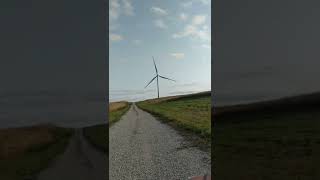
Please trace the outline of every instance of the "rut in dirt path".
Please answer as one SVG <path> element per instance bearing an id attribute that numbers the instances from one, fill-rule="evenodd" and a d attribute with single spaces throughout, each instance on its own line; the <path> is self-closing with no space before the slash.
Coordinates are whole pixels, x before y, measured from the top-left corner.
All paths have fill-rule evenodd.
<path id="1" fill-rule="evenodd" d="M 122 117 L 122 119 L 109 128 L 109 180 L 116 180 L 137 179 L 142 180 L 155 180 L 159 179 L 164 180 L 184 180 L 189 177 L 198 175 L 211 174 L 211 160 L 210 155 L 194 147 L 184 147 L 185 139 L 169 126 L 157 120 L 150 114 L 141 110 L 134 103 L 129 111 Z"/>
<path id="2" fill-rule="evenodd" d="M 38 177 L 38 180 L 73 180 L 101 180 L 101 177 L 106 177 L 103 179 L 107 179 L 107 166 L 108 160 L 107 155 L 97 150 L 92 146 L 87 141 L 83 135 L 82 129 L 77 129 L 74 135 L 70 140 L 70 142 L 66 149 L 64 153 L 58 156 L 56 160 L 50 165 L 50 167 L 41 172 Z"/>

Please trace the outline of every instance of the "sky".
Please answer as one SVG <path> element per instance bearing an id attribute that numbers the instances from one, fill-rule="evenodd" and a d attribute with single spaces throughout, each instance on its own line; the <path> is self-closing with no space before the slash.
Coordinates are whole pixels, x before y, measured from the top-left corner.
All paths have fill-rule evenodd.
<path id="1" fill-rule="evenodd" d="M 172 1 L 154 0 L 141 0 L 137 1 L 129 0 L 109 0 L 109 101 L 116 101 L 122 100 L 133 101 L 137 101 L 157 97 L 156 80 L 146 88 L 144 88 L 147 84 L 155 75 L 155 71 L 152 59 L 154 57 L 158 70 L 160 75 L 176 80 L 175 82 L 159 79 L 160 93 L 161 97 L 205 91 L 211 90 L 211 0 L 176 0 Z"/>
<path id="2" fill-rule="evenodd" d="M 107 46 L 106 17 L 107 15 L 103 1 L 96 1 L 74 0 L 67 1 L 61 0 L 52 0 L 48 1 L 36 0 L 29 2 L 16 2 L 11 0 L 1 1 L 0 12 L 0 20 L 1 24 L 0 33 L 0 84 L 0 128 L 7 127 L 32 125 L 39 123 L 52 123 L 65 126 L 81 126 L 106 122 L 107 68 L 106 56 Z"/>
<path id="3" fill-rule="evenodd" d="M 320 55 L 319 46 L 320 48 L 320 26 L 319 22 L 320 14 L 320 1 L 280 0 L 274 0 L 264 1 L 258 0 L 224 0 L 215 2 L 213 12 L 214 32 L 215 36 L 213 43 L 215 48 L 213 54 L 213 96 L 214 94 L 213 104 L 220 105 L 226 105 L 273 99 L 282 97 L 315 92 L 320 92 L 320 85 L 319 81 L 320 73 L 319 69 L 320 65 L 319 59 Z"/>

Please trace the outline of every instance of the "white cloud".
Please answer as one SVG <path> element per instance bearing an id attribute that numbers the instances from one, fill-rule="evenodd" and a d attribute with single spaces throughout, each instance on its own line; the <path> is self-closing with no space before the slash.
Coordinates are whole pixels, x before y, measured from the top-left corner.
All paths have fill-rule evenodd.
<path id="1" fill-rule="evenodd" d="M 157 7 L 152 7 L 151 10 L 151 12 L 157 15 L 163 16 L 168 15 L 168 12 L 165 10 L 161 8 Z"/>
<path id="2" fill-rule="evenodd" d="M 155 26 L 160 28 L 163 29 L 167 29 L 167 25 L 162 21 L 164 20 L 159 19 L 154 21 Z"/>
<path id="3" fill-rule="evenodd" d="M 188 16 L 188 15 L 184 13 L 180 13 L 182 14 L 179 14 L 179 19 L 183 21 L 187 20 Z"/>
<path id="4" fill-rule="evenodd" d="M 118 18 L 120 13 L 120 5 L 118 0 L 110 0 L 109 3 L 109 16 L 110 20 L 114 20 Z"/>
<path id="5" fill-rule="evenodd" d="M 212 0 L 191 0 L 181 3 L 181 5 L 183 8 L 187 8 L 191 7 L 194 3 L 199 3 L 203 5 L 209 5 L 211 1 Z"/>
<path id="6" fill-rule="evenodd" d="M 122 14 L 128 16 L 133 16 L 134 14 L 134 9 L 131 0 L 109 0 L 109 25 L 112 27 L 115 22 Z"/>
<path id="7" fill-rule="evenodd" d="M 206 19 L 206 16 L 204 15 L 197 15 L 193 17 L 192 22 L 193 25 L 200 25 L 204 23 L 205 23 Z"/>
<path id="8" fill-rule="evenodd" d="M 211 0 L 197 0 L 199 1 L 203 4 L 206 5 L 210 4 Z"/>
<path id="9" fill-rule="evenodd" d="M 122 0 L 123 4 L 123 8 L 124 14 L 131 16 L 134 15 L 133 7 L 132 4 L 131 0 Z"/>
<path id="10" fill-rule="evenodd" d="M 137 39 L 138 40 L 133 40 L 133 43 L 137 45 L 139 45 L 143 42 L 142 41 Z"/>
<path id="11" fill-rule="evenodd" d="M 114 42 L 120 41 L 124 39 L 123 38 L 121 35 L 114 33 L 111 32 L 114 31 L 119 27 L 119 25 L 117 21 L 121 15 L 132 16 L 134 15 L 134 9 L 132 4 L 132 0 L 109 0 L 109 41 Z"/>
<path id="12" fill-rule="evenodd" d="M 206 20 L 206 16 L 202 15 L 197 15 L 192 18 L 191 23 L 187 24 L 184 28 L 183 31 L 173 34 L 173 38 L 177 38 L 190 37 L 199 39 L 205 41 L 211 41 L 211 35 L 209 29 L 207 25 L 205 25 Z"/>
<path id="13" fill-rule="evenodd" d="M 189 2 L 185 2 L 181 3 L 181 6 L 185 8 L 188 8 L 192 6 L 193 2 L 194 1 L 187 1 Z"/>
<path id="14" fill-rule="evenodd" d="M 171 53 L 170 55 L 177 59 L 181 59 L 185 57 L 185 54 L 183 53 Z"/>
<path id="15" fill-rule="evenodd" d="M 110 34 L 109 35 L 109 39 L 112 41 L 116 41 L 114 42 L 119 41 L 123 40 L 123 37 L 121 35 L 112 33 Z"/>

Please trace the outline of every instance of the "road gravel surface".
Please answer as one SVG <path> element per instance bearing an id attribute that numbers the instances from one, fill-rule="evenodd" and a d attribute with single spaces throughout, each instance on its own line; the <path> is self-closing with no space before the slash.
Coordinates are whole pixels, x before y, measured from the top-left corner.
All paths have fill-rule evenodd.
<path id="1" fill-rule="evenodd" d="M 134 104 L 133 104 L 127 113 L 109 129 L 109 180 L 186 180 L 188 177 L 207 174 L 211 174 L 211 159 L 209 154 L 200 150 L 196 147 L 186 146 L 186 139 L 175 130 L 166 124 L 159 121 L 152 115 L 140 109 Z"/>
<path id="2" fill-rule="evenodd" d="M 107 155 L 99 151 L 95 148 L 87 141 L 83 135 L 83 129 L 79 128 L 80 129 L 76 129 L 74 136 L 70 139 L 70 143 L 67 147 L 65 152 L 57 157 L 48 168 L 43 171 L 38 175 L 37 180 L 98 180 L 107 179 L 107 166 L 108 160 Z"/>

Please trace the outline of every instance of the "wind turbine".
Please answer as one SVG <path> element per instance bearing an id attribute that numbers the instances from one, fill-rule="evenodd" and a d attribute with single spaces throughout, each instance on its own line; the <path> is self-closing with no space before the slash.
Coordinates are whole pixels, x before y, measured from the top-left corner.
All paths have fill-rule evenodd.
<path id="1" fill-rule="evenodd" d="M 154 60 L 154 56 L 153 58 L 152 56 L 154 65 L 155 66 L 156 76 L 153 78 L 152 79 L 145 87 L 145 88 L 150 84 L 151 84 L 154 79 L 158 80 L 157 81 L 157 87 L 158 99 L 159 97 L 159 77 L 165 79 L 172 81 L 176 82 L 175 81 L 175 80 L 162 76 L 158 74 L 157 66 L 156 65 Z"/>

